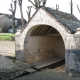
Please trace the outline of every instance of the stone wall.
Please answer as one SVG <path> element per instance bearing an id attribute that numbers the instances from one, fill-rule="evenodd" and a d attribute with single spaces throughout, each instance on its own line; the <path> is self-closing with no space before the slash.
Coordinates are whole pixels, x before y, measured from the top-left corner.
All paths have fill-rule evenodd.
<path id="1" fill-rule="evenodd" d="M 77 31 L 74 35 L 74 46 L 72 50 L 71 49 L 70 58 L 70 69 L 74 69 L 74 71 L 79 72 L 80 72 L 80 33 L 78 34 L 77 35 Z"/>
<path id="2" fill-rule="evenodd" d="M 30 54 L 25 53 L 25 61 L 29 63 L 33 63 L 36 62 L 50 58 L 54 57 L 52 58 L 57 57 L 61 57 L 65 58 L 65 48 L 64 43 L 60 35 L 56 36 L 52 35 L 47 35 L 45 36 L 31 36 L 29 39 L 28 47 L 29 53 Z M 27 47 L 26 44 L 25 47 Z"/>
<path id="3" fill-rule="evenodd" d="M 65 62 L 66 72 L 68 72 L 72 69 L 76 72 L 80 72 L 80 33 L 78 34 L 77 35 L 77 31 L 75 34 L 70 34 L 72 35 L 68 37 L 64 40 L 67 40 L 67 38 L 69 42 L 67 42 L 66 51 L 66 57 Z"/>

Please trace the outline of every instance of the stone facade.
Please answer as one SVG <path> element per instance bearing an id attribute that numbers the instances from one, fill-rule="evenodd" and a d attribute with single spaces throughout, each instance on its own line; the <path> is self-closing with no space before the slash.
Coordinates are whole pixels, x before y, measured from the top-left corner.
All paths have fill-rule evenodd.
<path id="1" fill-rule="evenodd" d="M 25 29 L 21 32 L 20 31 L 16 33 L 15 40 L 16 38 L 16 59 L 20 61 L 31 63 L 37 62 L 43 60 L 54 57 L 61 57 L 65 58 L 65 68 L 67 73 L 70 69 L 75 69 L 73 70 L 78 71 L 80 72 L 80 67 L 79 58 L 80 54 L 79 53 L 80 46 L 79 42 L 80 44 L 80 39 L 79 34 L 75 33 L 75 34 L 72 33 L 77 31 L 76 30 L 72 28 L 70 28 L 74 30 L 70 30 L 59 21 L 57 19 L 44 9 L 42 8 L 40 8 L 35 14 L 29 23 L 27 24 Z M 73 21 L 73 22 L 76 21 L 80 22 L 75 18 L 74 21 L 73 19 L 74 17 L 73 17 L 71 21 L 73 20 Z M 32 32 L 36 32 L 35 35 L 31 36 Z M 55 30 L 59 33 L 54 34 Z M 48 28 L 48 29 L 43 27 L 47 26 Z M 50 28 L 51 27 L 54 29 L 49 30 Z M 49 34 L 46 34 L 46 30 L 47 32 Z M 37 32 L 37 28 L 39 29 Z M 44 33 L 44 34 L 41 33 L 45 32 Z M 53 33 L 53 34 L 51 33 L 52 31 Z M 66 20 L 67 22 L 67 19 Z M 68 24 L 67 25 L 68 27 Z M 42 28 L 39 28 L 40 27 Z"/>

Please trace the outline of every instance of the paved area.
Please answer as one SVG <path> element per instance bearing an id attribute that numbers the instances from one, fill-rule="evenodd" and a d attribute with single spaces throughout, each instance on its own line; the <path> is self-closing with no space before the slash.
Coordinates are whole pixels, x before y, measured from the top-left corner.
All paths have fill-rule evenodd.
<path id="1" fill-rule="evenodd" d="M 9 56 L 15 56 L 15 41 L 0 41 L 0 55 Z"/>
<path id="2" fill-rule="evenodd" d="M 80 74 L 76 74 L 75 73 L 74 77 L 70 78 L 68 74 L 67 73 L 63 74 L 65 73 L 55 72 L 51 69 L 45 69 L 45 70 L 38 72 L 37 72 L 33 74 L 26 75 L 26 76 L 15 79 L 16 80 L 80 80 L 80 77 L 79 76 Z"/>
<path id="3" fill-rule="evenodd" d="M 56 68 L 54 71 L 54 69 L 50 69 L 46 68 L 48 69 L 43 69 L 42 71 L 38 71 L 34 73 L 30 74 L 25 74 L 27 75 L 19 76 L 21 75 L 26 71 L 24 70 L 28 70 L 32 65 L 23 63 L 21 62 L 14 62 L 14 60 L 4 56 L 7 55 L 11 54 L 11 55 L 16 53 L 14 53 L 15 47 L 15 42 L 13 41 L 0 41 L 0 80 L 80 80 L 80 73 L 76 73 L 75 72 L 74 77 L 70 78 L 69 75 L 70 74 L 58 72 L 57 71 L 58 70 L 61 68 Z M 64 66 L 65 65 L 61 66 L 62 69 L 62 66 L 64 70 Z M 18 76 L 20 77 L 15 77 Z M 56 73 L 55 71 L 56 70 Z M 13 79 L 14 78 L 16 79 Z"/>
<path id="4" fill-rule="evenodd" d="M 20 62 L 14 62 L 13 59 L 10 59 L 6 57 L 1 55 L 0 58 L 0 80 L 8 80 L 13 78 L 24 73 L 25 69 L 28 69 L 30 66 L 31 65 Z"/>
<path id="5" fill-rule="evenodd" d="M 0 80 L 8 80 L 14 78 L 14 77 L 22 74 L 25 70 L 26 69 L 30 67 L 30 66 L 31 65 L 27 64 L 21 62 L 15 61 L 15 42 L 13 41 L 0 41 Z M 7 57 L 8 56 L 10 57 Z M 13 57 L 14 57 L 14 58 L 13 59 Z"/>

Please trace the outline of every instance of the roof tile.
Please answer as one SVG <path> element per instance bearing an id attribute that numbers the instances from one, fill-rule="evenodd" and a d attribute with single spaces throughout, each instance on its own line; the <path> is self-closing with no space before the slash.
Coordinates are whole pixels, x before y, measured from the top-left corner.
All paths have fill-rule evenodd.
<path id="1" fill-rule="evenodd" d="M 69 30 L 72 32 L 70 33 L 75 33 L 76 32 L 76 28 L 80 28 L 80 22 L 74 15 L 66 13 L 60 11 L 54 10 L 48 7 L 43 8 L 56 19 Z"/>

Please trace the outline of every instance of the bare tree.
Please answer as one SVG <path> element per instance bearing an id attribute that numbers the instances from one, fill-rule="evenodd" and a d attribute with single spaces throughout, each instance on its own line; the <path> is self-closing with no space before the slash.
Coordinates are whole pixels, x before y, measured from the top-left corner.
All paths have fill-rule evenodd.
<path id="1" fill-rule="evenodd" d="M 24 27 L 24 20 L 22 8 L 22 1 L 24 0 L 18 0 L 19 8 L 20 8 L 21 18 L 22 26 L 22 30 Z"/>
<path id="2" fill-rule="evenodd" d="M 77 8 L 80 14 L 80 10 L 78 5 L 77 3 Z"/>
<path id="3" fill-rule="evenodd" d="M 71 14 L 73 14 L 73 1 L 71 0 L 70 4 L 71 10 Z"/>
<path id="4" fill-rule="evenodd" d="M 16 31 L 15 26 L 15 18 L 16 6 L 17 1 L 15 0 L 14 1 L 12 0 L 13 4 L 12 3 L 10 4 L 11 8 L 11 9 L 8 10 L 12 12 L 12 25 L 13 33 L 17 32 Z"/>
<path id="5" fill-rule="evenodd" d="M 33 2 L 30 0 L 28 0 L 33 6 L 36 10 L 38 9 L 40 4 L 39 0 L 34 0 L 34 2 Z"/>
<path id="6" fill-rule="evenodd" d="M 37 11 L 39 7 L 47 5 L 46 4 L 47 0 L 34 0 L 34 2 L 33 2 L 30 0 L 28 0 L 35 8 Z M 41 4 L 42 2 L 42 6 Z"/>
<path id="7" fill-rule="evenodd" d="M 31 16 L 31 10 L 32 6 L 28 6 L 28 8 L 27 6 L 28 10 L 26 10 L 28 18 L 28 22 L 30 20 Z"/>
<path id="8" fill-rule="evenodd" d="M 48 0 L 42 0 L 43 5 L 41 6 L 45 6 L 47 1 Z"/>
<path id="9" fill-rule="evenodd" d="M 58 12 L 59 8 L 59 5 L 56 4 L 56 9 Z"/>

